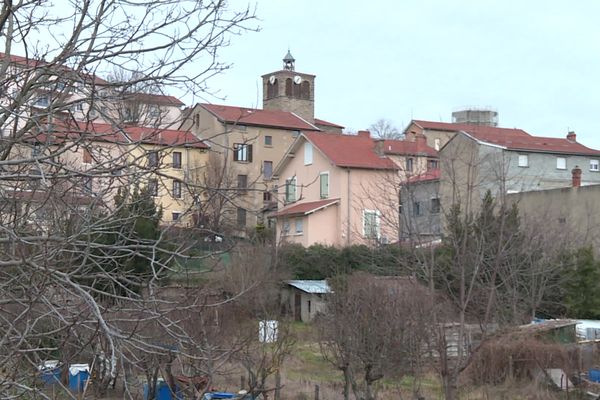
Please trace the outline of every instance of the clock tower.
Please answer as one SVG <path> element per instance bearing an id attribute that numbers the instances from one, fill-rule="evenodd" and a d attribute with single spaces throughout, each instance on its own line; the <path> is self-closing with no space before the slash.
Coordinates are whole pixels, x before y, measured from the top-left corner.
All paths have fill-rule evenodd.
<path id="1" fill-rule="evenodd" d="M 283 58 L 283 68 L 278 71 L 263 75 L 263 109 L 268 110 L 278 110 L 292 112 L 311 123 L 314 123 L 314 87 L 315 75 L 306 74 L 295 71 L 295 60 L 288 49 L 287 55 Z"/>

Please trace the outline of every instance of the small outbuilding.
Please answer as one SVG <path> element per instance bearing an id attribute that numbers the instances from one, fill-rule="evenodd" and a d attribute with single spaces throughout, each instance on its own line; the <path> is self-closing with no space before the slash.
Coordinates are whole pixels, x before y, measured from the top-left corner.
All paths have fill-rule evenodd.
<path id="1" fill-rule="evenodd" d="M 293 316 L 296 321 L 309 322 L 320 312 L 324 311 L 325 303 L 325 296 L 332 292 L 326 280 L 291 280 L 286 282 L 286 286 L 283 291 L 282 301 Z"/>

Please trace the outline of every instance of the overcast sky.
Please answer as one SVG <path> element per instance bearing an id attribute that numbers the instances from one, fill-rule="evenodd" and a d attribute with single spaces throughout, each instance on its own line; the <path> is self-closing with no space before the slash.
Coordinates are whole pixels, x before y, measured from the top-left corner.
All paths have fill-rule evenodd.
<path id="1" fill-rule="evenodd" d="M 579 142 L 600 149 L 600 0 L 561 1 L 403 0 L 360 2 L 345 0 L 259 0 L 257 7 L 261 31 L 233 38 L 230 47 L 221 52 L 221 60 L 234 63 L 232 69 L 210 81 L 210 86 L 220 91 L 225 100 L 209 99 L 214 102 L 232 105 L 261 107 L 260 75 L 280 69 L 288 46 L 296 60 L 296 71 L 316 74 L 315 95 L 316 116 L 355 129 L 366 128 L 380 118 L 389 119 L 403 129 L 412 118 L 450 122 L 452 111 L 464 106 L 491 106 L 499 111 L 500 125 L 504 127 L 519 127 L 534 135 L 561 137 L 570 129 L 576 131 Z"/>

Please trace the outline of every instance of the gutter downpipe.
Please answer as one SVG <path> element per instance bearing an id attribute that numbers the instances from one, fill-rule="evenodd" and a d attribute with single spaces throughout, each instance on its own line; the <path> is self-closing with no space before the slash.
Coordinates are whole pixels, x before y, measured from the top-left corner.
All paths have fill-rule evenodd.
<path id="1" fill-rule="evenodd" d="M 350 210 L 352 202 L 351 193 L 351 179 L 350 168 L 346 168 L 347 172 L 347 206 L 346 237 L 346 245 L 349 246 L 350 244 L 350 231 L 351 227 L 350 224 L 350 220 L 351 210 Z"/>

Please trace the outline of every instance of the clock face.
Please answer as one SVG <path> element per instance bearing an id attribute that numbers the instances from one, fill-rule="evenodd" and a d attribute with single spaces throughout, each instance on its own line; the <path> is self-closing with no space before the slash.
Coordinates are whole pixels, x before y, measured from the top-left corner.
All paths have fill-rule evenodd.
<path id="1" fill-rule="evenodd" d="M 269 77 L 269 82 L 270 84 L 274 84 L 276 80 L 276 77 L 273 75 Z"/>
<path id="2" fill-rule="evenodd" d="M 302 82 L 302 78 L 301 77 L 297 75 L 297 76 L 294 77 L 293 80 L 294 78 L 294 83 L 299 84 Z"/>

